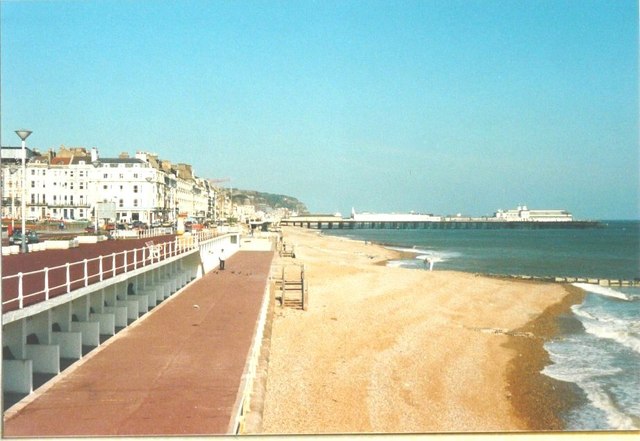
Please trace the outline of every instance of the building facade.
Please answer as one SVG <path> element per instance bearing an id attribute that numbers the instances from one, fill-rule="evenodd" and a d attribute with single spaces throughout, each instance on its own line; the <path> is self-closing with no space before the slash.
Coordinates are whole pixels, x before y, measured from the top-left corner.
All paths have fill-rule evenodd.
<path id="1" fill-rule="evenodd" d="M 172 164 L 168 161 L 158 159 L 156 155 L 139 151 L 133 158 L 124 153 L 115 158 L 101 158 L 96 147 L 89 151 L 84 148 L 67 148 L 62 146 L 57 154 L 52 151 L 43 154 L 27 149 L 25 184 L 23 189 L 22 154 L 19 147 L 2 147 L 2 218 L 20 218 L 22 194 L 26 201 L 26 217 L 30 220 L 94 220 L 96 203 L 112 202 L 116 209 L 116 218 L 109 221 L 129 223 L 140 221 L 150 224 L 175 222 L 179 214 L 198 222 L 216 221 L 221 209 L 217 205 L 220 190 L 208 180 L 196 177 L 188 164 Z"/>
<path id="2" fill-rule="evenodd" d="M 531 210 L 526 206 L 519 206 L 515 209 L 505 210 L 498 210 L 495 214 L 495 218 L 502 221 L 521 221 L 544 222 L 568 222 L 573 220 L 572 214 L 565 210 Z"/>

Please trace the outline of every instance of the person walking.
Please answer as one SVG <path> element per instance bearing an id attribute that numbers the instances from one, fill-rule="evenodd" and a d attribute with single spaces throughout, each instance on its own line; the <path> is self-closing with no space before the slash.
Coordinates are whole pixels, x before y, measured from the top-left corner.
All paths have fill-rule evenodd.
<path id="1" fill-rule="evenodd" d="M 225 258 L 224 249 L 221 249 L 221 253 L 219 257 L 219 268 L 220 270 L 224 270 L 225 268 Z"/>

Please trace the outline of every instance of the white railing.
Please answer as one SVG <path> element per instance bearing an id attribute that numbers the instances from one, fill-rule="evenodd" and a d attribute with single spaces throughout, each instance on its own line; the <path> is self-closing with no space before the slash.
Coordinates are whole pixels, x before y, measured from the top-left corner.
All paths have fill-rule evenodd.
<path id="1" fill-rule="evenodd" d="M 28 272 L 20 272 L 2 278 L 3 290 L 2 309 L 3 313 L 26 307 L 90 285 L 164 260 L 168 258 L 187 253 L 199 247 L 200 243 L 215 237 L 215 232 L 203 231 L 188 235 L 178 236 L 173 240 L 155 244 L 149 240 L 144 247 L 127 250 L 80 261 L 70 262 L 54 267 L 46 267 L 40 270 Z"/>

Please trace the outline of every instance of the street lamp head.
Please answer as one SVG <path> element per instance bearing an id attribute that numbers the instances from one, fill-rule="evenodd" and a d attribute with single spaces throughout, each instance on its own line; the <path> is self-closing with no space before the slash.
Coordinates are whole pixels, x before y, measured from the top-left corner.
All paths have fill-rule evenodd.
<path id="1" fill-rule="evenodd" d="M 22 141 L 25 141 L 27 138 L 32 132 L 33 131 L 21 129 L 23 130 L 16 130 L 15 133 L 20 137 Z"/>

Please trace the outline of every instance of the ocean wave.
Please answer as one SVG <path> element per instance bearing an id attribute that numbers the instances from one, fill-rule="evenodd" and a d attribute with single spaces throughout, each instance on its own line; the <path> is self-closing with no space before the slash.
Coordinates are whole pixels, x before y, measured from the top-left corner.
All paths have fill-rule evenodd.
<path id="1" fill-rule="evenodd" d="M 425 267 L 423 263 L 413 259 L 408 260 L 406 259 L 401 259 L 399 260 L 391 260 L 387 261 L 386 266 L 392 268 L 402 268 L 417 269 L 421 269 Z"/>
<path id="2" fill-rule="evenodd" d="M 545 348 L 549 354 L 552 363 L 542 370 L 543 374 L 561 381 L 574 383 L 584 391 L 589 402 L 593 407 L 600 410 L 610 429 L 621 430 L 636 430 L 637 426 L 633 415 L 626 414 L 611 396 L 602 378 L 615 378 L 622 372 L 620 368 L 613 366 L 607 355 L 597 348 L 592 346 L 585 346 L 585 342 L 569 339 L 558 342 L 545 344 Z M 596 427 L 589 427 L 595 422 L 583 421 L 580 427 L 590 429 L 603 429 L 596 422 Z M 576 351 L 581 353 L 581 358 L 576 359 Z"/>
<path id="3" fill-rule="evenodd" d="M 608 297 L 615 298 L 627 301 L 631 301 L 637 296 L 630 296 L 626 294 L 608 287 L 593 284 L 585 283 L 573 283 L 572 285 L 589 292 L 600 295 Z"/>
<path id="4" fill-rule="evenodd" d="M 414 260 L 413 264 L 403 260 L 399 260 L 399 262 L 404 262 L 396 266 L 412 268 L 420 268 L 424 266 L 427 261 L 438 263 L 445 262 L 460 256 L 460 253 L 451 251 L 439 251 L 424 249 L 416 247 L 411 248 L 403 247 L 386 247 L 389 249 L 406 253 L 416 254 L 415 259 L 421 261 L 417 264 Z"/>
<path id="5" fill-rule="evenodd" d="M 586 310 L 580 305 L 574 305 L 571 309 L 581 322 L 588 333 L 600 338 L 612 340 L 640 354 L 640 323 L 635 319 L 627 319 L 611 316 L 601 312 L 597 316 L 595 311 L 590 312 Z"/>
<path id="6" fill-rule="evenodd" d="M 615 403 L 607 392 L 599 385 L 595 383 L 589 383 L 591 384 L 581 386 L 587 395 L 588 399 L 592 402 L 594 406 L 605 412 L 607 420 L 611 427 L 617 430 L 637 430 L 638 428 L 635 424 L 633 418 L 618 409 Z"/>
<path id="7" fill-rule="evenodd" d="M 447 258 L 459 257 L 461 254 L 460 252 L 452 251 L 438 251 L 430 249 L 426 249 L 417 247 L 405 247 L 389 246 L 386 248 L 397 251 L 408 253 L 412 253 L 418 255 L 439 256 Z"/>

